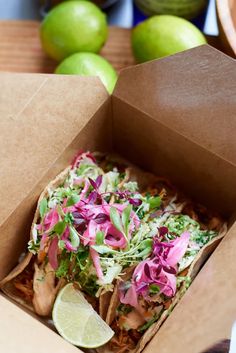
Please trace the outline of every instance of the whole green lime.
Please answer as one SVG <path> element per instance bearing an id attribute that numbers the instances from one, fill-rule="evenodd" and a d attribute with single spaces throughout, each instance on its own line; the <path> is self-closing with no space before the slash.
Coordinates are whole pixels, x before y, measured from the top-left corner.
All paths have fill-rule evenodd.
<path id="1" fill-rule="evenodd" d="M 55 72 L 57 74 L 75 74 L 85 76 L 98 76 L 101 80 L 109 93 L 112 93 L 117 80 L 117 73 L 109 62 L 102 57 L 96 54 L 92 53 L 76 53 L 63 60 L 56 69 Z"/>
<path id="2" fill-rule="evenodd" d="M 150 18 L 135 27 L 132 33 L 132 46 L 135 58 L 139 62 L 143 62 L 163 57 L 177 53 L 206 43 L 206 39 L 199 29 L 190 22 L 182 18 L 170 15 L 158 15 Z"/>
<path id="3" fill-rule="evenodd" d="M 41 24 L 40 35 L 43 48 L 49 56 L 59 61 L 76 52 L 98 52 L 101 48 L 107 39 L 108 29 L 105 15 L 97 6 L 90 2 L 81 0 L 82 1 L 67 1 L 60 4 L 53 8 L 47 15 Z"/>

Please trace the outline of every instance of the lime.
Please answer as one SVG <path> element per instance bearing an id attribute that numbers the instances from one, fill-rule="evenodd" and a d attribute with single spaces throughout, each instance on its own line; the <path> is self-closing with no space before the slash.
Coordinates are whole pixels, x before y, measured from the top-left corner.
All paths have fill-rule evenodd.
<path id="1" fill-rule="evenodd" d="M 191 23 L 185 19 L 170 15 L 158 15 L 150 18 L 135 27 L 132 33 L 132 46 L 135 57 L 138 62 L 143 62 L 163 57 L 174 54 L 178 52 L 192 48 L 206 43 L 206 39 L 199 29 Z"/>
<path id="2" fill-rule="evenodd" d="M 71 343 L 77 346 L 87 348 L 96 348 L 108 342 L 114 334 L 112 330 L 102 319 L 88 302 L 80 291 L 76 289 L 72 283 L 65 286 L 59 293 L 55 302 L 52 315 L 55 326 L 62 337 Z"/>
<path id="3" fill-rule="evenodd" d="M 97 6 L 90 2 L 81 0 L 82 1 L 67 1 L 60 4 L 53 8 L 47 15 L 43 21 L 40 30 L 40 34 L 42 46 L 49 56 L 59 61 L 76 52 L 98 52 L 106 41 L 108 32 L 107 24 L 105 15 Z"/>
<path id="4" fill-rule="evenodd" d="M 96 54 L 92 53 L 77 53 L 70 56 L 62 61 L 56 69 L 55 72 L 57 74 L 76 74 L 84 76 L 98 76 L 101 80 L 109 93 L 112 93 L 114 87 L 117 80 L 117 73 L 109 62 L 102 57 Z"/>

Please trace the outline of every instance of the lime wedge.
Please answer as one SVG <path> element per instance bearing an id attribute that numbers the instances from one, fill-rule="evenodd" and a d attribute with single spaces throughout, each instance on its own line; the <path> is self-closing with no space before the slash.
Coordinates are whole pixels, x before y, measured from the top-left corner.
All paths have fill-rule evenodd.
<path id="1" fill-rule="evenodd" d="M 55 302 L 52 315 L 55 326 L 57 330 L 64 339 L 77 346 L 87 348 L 95 348 L 101 346 L 109 341 L 115 333 L 112 330 L 101 318 L 87 301 L 81 292 L 74 287 L 72 283 L 65 286 L 59 293 Z"/>

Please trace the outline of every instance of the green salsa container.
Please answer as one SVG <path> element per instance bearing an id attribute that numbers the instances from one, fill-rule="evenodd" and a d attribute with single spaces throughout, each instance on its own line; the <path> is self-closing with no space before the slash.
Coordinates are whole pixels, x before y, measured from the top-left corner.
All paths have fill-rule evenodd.
<path id="1" fill-rule="evenodd" d="M 144 14 L 149 16 L 159 14 L 168 14 L 183 17 L 187 19 L 191 19 L 197 16 L 203 11 L 207 4 L 209 0 L 134 0 L 137 6 Z"/>

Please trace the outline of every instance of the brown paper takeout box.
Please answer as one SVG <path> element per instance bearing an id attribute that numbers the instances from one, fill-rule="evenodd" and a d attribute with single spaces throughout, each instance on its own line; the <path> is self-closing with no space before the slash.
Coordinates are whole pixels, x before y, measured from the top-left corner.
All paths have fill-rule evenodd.
<path id="1" fill-rule="evenodd" d="M 166 58 L 123 70 L 113 95 L 109 97 L 98 79 L 72 76 L 17 74 L 1 73 L 0 78 L 1 91 L 0 98 L 0 266 L 0 280 L 15 266 L 20 254 L 25 250 L 29 235 L 29 231 L 38 196 L 47 183 L 69 164 L 78 150 L 105 151 L 114 150 L 147 170 L 168 178 L 190 197 L 221 213 L 232 225 L 234 221 L 236 206 L 236 63 L 230 58 L 208 46 L 203 46 Z M 236 236 L 236 225 L 233 225 L 227 235 L 202 270 L 182 300 L 146 349 L 144 353 L 178 353 L 183 352 L 198 353 L 219 339 L 229 337 L 231 325 L 236 316 L 236 278 L 235 274 Z M 0 350 L 10 353 L 34 352 L 39 353 L 51 350 L 68 353 L 78 352 L 77 348 L 69 344 L 47 327 L 0 295 L 1 330 L 0 335 Z"/>

